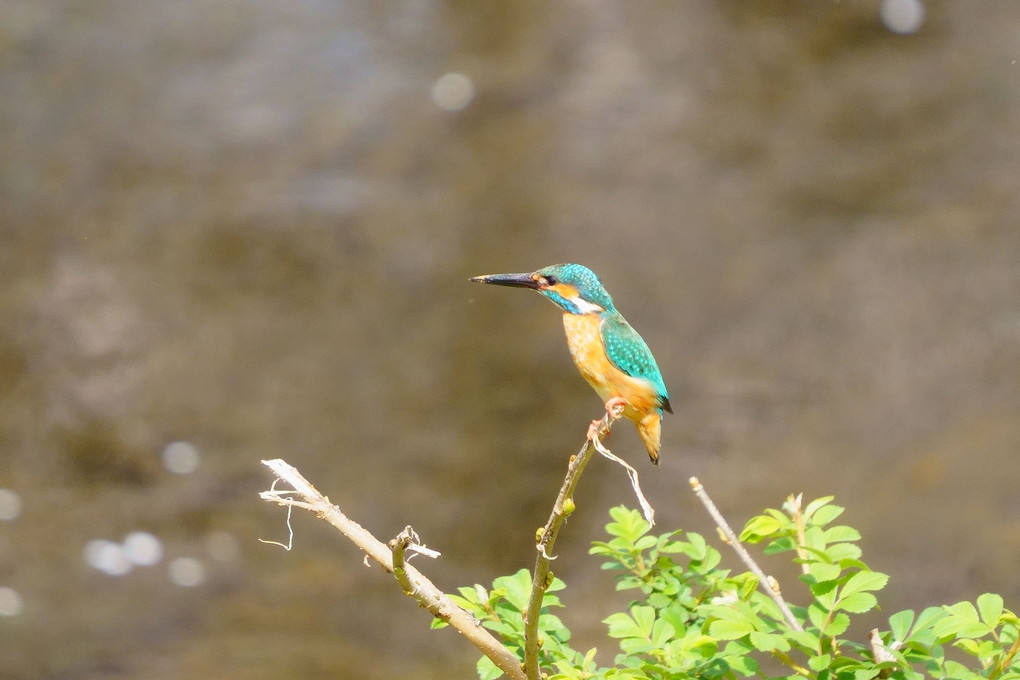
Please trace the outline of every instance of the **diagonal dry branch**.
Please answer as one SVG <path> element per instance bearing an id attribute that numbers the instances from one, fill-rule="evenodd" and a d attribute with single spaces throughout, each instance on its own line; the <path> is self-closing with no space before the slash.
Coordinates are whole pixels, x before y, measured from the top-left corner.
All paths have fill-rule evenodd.
<path id="1" fill-rule="evenodd" d="M 697 477 L 691 477 L 689 481 L 691 487 L 695 494 L 724 535 L 728 544 L 732 547 L 739 557 L 758 579 L 759 587 L 775 602 L 789 626 L 795 630 L 802 632 L 803 628 L 791 611 L 781 594 L 778 583 L 775 579 L 767 575 L 743 546 L 738 537 L 710 497 Z"/>
<path id="2" fill-rule="evenodd" d="M 333 526 L 388 572 L 396 576 L 403 590 L 436 617 L 444 621 L 463 635 L 512 680 L 527 680 L 519 659 L 467 612 L 456 605 L 424 575 L 404 560 L 404 551 L 414 545 L 415 533 L 409 527 L 396 537 L 389 547 L 378 540 L 367 530 L 346 516 L 323 495 L 319 492 L 292 466 L 280 459 L 261 461 L 282 480 L 290 485 L 291 489 L 278 490 L 274 488 L 260 493 L 262 499 L 279 505 L 303 508 L 313 512 Z M 301 500 L 293 500 L 291 496 L 297 496 Z"/>

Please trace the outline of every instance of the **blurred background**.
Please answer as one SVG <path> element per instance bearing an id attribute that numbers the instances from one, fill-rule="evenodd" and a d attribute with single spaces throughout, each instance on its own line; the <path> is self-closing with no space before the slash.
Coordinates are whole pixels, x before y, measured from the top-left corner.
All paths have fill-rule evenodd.
<path id="1" fill-rule="evenodd" d="M 383 541 L 410 523 L 443 558 L 421 566 L 447 591 L 532 566 L 534 531 L 545 519 L 567 462 L 603 406 L 570 364 L 557 309 L 532 293 L 469 284 L 467 277 L 574 261 L 593 267 L 657 355 L 677 414 L 664 420 L 662 467 L 652 469 L 632 426 L 619 426 L 609 445 L 637 466 L 662 528 L 715 532 L 686 483 L 696 474 L 735 526 L 794 492 L 836 496 L 864 537 L 865 560 L 892 576 L 879 616 L 998 592 L 1019 607 L 1020 451 L 1020 5 L 1014 2 L 721 0 L 662 3 L 574 2 L 5 0 L 0 12 L 0 678 L 472 678 L 477 652 L 452 631 L 428 631 L 429 620 L 380 569 L 364 567 L 359 551 L 312 516 L 295 515 L 292 553 L 256 540 L 286 540 L 285 512 L 257 499 L 272 481 L 259 459 L 283 457 Z M 583 478 L 556 565 L 577 648 L 599 647 L 603 664 L 616 652 L 600 621 L 624 601 L 587 551 L 614 504 L 635 502 L 621 469 L 596 459 Z M 764 559 L 795 602 L 801 587 L 784 559 Z"/>

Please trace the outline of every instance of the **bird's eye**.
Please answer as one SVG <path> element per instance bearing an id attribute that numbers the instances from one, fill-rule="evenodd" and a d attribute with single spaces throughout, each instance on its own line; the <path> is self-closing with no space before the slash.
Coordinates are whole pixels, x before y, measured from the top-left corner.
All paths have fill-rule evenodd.
<path id="1" fill-rule="evenodd" d="M 553 276 L 545 276 L 544 279 L 544 284 L 551 287 L 556 285 L 559 281 Z"/>

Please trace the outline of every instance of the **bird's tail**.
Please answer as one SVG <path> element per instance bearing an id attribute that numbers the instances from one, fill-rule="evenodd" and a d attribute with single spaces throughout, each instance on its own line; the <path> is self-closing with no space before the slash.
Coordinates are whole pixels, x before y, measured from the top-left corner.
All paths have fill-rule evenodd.
<path id="1" fill-rule="evenodd" d="M 642 417 L 635 424 L 640 437 L 645 445 L 652 463 L 658 466 L 659 452 L 661 445 L 661 424 L 662 416 L 661 412 L 653 410 Z"/>

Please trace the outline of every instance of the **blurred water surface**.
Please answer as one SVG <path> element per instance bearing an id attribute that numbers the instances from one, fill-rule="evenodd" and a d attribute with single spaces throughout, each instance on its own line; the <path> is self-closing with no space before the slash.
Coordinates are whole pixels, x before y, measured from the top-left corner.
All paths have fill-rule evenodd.
<path id="1" fill-rule="evenodd" d="M 384 541 L 410 522 L 444 558 L 425 567 L 444 588 L 485 581 L 531 564 L 533 531 L 544 519 L 568 457 L 601 407 L 568 360 L 557 313 L 537 296 L 467 284 L 467 276 L 579 260 L 595 269 L 659 357 L 677 414 L 665 422 L 662 468 L 651 469 L 630 427 L 613 436 L 613 449 L 639 464 L 664 528 L 712 529 L 686 491 L 686 478 L 697 474 L 735 525 L 793 492 L 836 496 L 865 537 L 866 560 L 892 577 L 885 613 L 998 591 L 1018 607 L 1020 380 L 1020 4 L 696 0 L 682 3 L 200 2 L 11 0 L 0 4 L 0 484 L 7 500 L 0 535 L 0 678 L 436 678 L 472 676 L 475 653 L 455 633 L 427 631 L 428 621 L 378 569 L 365 569 L 356 551 L 308 517 L 296 517 L 293 553 L 256 542 L 286 537 L 283 514 L 256 499 L 269 481 L 258 460 L 283 456 Z M 583 481 L 557 566 L 569 585 L 563 618 L 609 662 L 614 651 L 598 622 L 620 601 L 586 552 L 614 503 L 633 503 L 621 471 L 596 462 Z"/>

